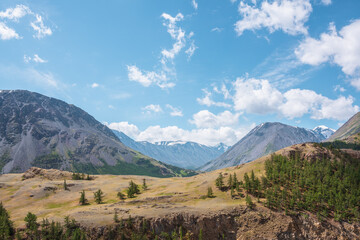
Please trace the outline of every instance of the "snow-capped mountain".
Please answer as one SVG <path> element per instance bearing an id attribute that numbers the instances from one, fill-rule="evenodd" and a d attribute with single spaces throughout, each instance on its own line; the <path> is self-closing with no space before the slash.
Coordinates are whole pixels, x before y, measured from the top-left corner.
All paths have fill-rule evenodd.
<path id="1" fill-rule="evenodd" d="M 312 132 L 318 136 L 321 141 L 329 138 L 335 131 L 335 130 L 323 125 L 316 127 L 313 129 L 312 128 Z"/>
<path id="2" fill-rule="evenodd" d="M 129 137 L 124 133 L 119 131 L 113 130 L 115 134 L 121 141 L 125 145 L 140 152 L 160 161 L 180 167 L 190 169 L 195 169 L 203 165 L 211 160 L 216 158 L 225 152 L 229 147 L 222 143 L 212 147 L 193 142 L 179 141 L 164 141 L 152 143 L 145 141 L 136 141 Z"/>

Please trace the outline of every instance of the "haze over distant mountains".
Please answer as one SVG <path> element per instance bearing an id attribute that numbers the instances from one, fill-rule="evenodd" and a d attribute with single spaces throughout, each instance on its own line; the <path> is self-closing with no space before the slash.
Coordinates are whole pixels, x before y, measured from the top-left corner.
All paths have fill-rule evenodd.
<path id="1" fill-rule="evenodd" d="M 162 177 L 167 176 L 175 176 L 190 172 L 159 162 L 131 149 L 120 142 L 112 131 L 81 109 L 73 105 L 68 104 L 62 101 L 29 91 L 19 90 L 15 91 L 0 91 L 0 171 L 4 173 L 15 172 L 23 172 L 33 166 L 91 173 L 138 174 Z"/>
<path id="2" fill-rule="evenodd" d="M 333 130 L 323 126 L 318 127 L 311 130 L 303 128 L 295 127 L 276 122 L 272 123 L 264 123 L 257 126 L 253 129 L 244 137 L 232 147 L 219 157 L 201 167 L 200 170 L 205 171 L 209 171 L 237 165 L 255 160 L 263 156 L 288 146 L 301 143 L 310 142 L 319 142 L 327 138 Z"/>
<path id="3" fill-rule="evenodd" d="M 119 139 L 120 139 L 123 144 L 144 154 L 165 163 L 184 168 L 191 169 L 195 169 L 216 158 L 225 152 L 229 147 L 221 143 L 219 145 L 212 147 L 193 142 L 175 141 L 164 141 L 160 142 L 152 143 L 145 141 L 136 141 L 126 135 L 122 132 L 116 130 L 112 130 Z"/>

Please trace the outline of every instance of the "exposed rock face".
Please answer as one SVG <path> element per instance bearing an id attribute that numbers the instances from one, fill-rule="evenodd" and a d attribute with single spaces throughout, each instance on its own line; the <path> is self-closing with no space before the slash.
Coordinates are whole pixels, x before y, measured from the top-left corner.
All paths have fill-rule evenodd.
<path id="1" fill-rule="evenodd" d="M 120 139 L 123 144 L 144 154 L 153 158 L 161 161 L 165 163 L 184 168 L 191 169 L 195 169 L 203 165 L 213 159 L 219 156 L 227 150 L 227 146 L 223 144 L 218 145 L 213 147 L 206 146 L 198 143 L 193 142 L 173 141 L 168 141 L 158 142 L 154 144 L 149 142 L 143 141 L 139 142 L 132 139 L 125 134 L 119 131 L 113 130 L 116 135 Z"/>
<path id="2" fill-rule="evenodd" d="M 75 170 L 93 173 L 136 174 L 139 169 L 141 174 L 147 174 L 149 168 L 154 176 L 172 176 L 176 175 L 168 166 L 147 157 L 123 145 L 111 130 L 99 122 L 83 110 L 73 105 L 68 104 L 62 101 L 33 92 L 19 90 L 15 91 L 0 91 L 0 169 L 3 173 L 16 172 L 23 172 L 33 166 L 44 168 L 54 168 L 64 170 Z"/>
<path id="3" fill-rule="evenodd" d="M 329 220 L 320 221 L 313 215 L 305 213 L 294 216 L 288 216 L 283 213 L 273 211 L 260 207 L 254 210 L 242 207 L 229 209 L 219 212 L 211 212 L 204 214 L 176 213 L 161 217 L 151 218 L 145 219 L 151 229 L 157 234 L 164 232 L 170 233 L 181 226 L 185 235 L 186 232 L 190 239 L 197 239 L 201 229 L 202 231 L 203 239 L 212 240 L 225 239 L 229 240 L 244 239 L 313 239 L 325 239 L 329 240 L 344 239 L 360 239 L 360 223 L 340 223 Z M 109 226 L 86 229 L 90 239 L 105 239 L 109 231 Z M 133 219 L 133 227 L 132 231 L 141 231 L 142 224 L 144 219 L 140 217 Z"/>
<path id="4" fill-rule="evenodd" d="M 302 128 L 294 127 L 280 123 L 265 123 L 260 125 L 259 125 L 252 130 L 243 138 L 226 152 L 219 157 L 208 163 L 200 169 L 203 171 L 209 171 L 238 165 L 244 163 L 249 162 L 288 146 L 301 143 L 310 142 L 319 142 L 323 139 L 319 139 L 312 131 Z"/>
<path id="5" fill-rule="evenodd" d="M 329 138 L 325 141 L 327 141 L 344 140 L 349 137 L 356 134 L 360 133 L 360 112 L 359 112 L 352 117 L 342 126 Z"/>

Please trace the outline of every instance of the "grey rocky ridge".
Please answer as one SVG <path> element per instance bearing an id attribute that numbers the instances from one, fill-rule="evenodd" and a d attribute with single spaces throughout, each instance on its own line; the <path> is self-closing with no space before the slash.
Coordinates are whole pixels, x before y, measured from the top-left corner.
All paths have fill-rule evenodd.
<path id="1" fill-rule="evenodd" d="M 121 140 L 123 144 L 144 154 L 165 163 L 184 168 L 191 169 L 195 169 L 201 166 L 225 152 L 229 148 L 225 144 L 221 143 L 215 146 L 208 146 L 201 144 L 193 142 L 177 141 L 164 141 L 160 142 L 152 143 L 145 141 L 136 141 L 131 138 L 122 132 L 115 130 L 113 130 L 117 137 Z"/>
<path id="2" fill-rule="evenodd" d="M 326 137 L 320 133 L 313 130 L 309 130 L 304 128 L 290 126 L 288 125 L 276 122 L 272 123 L 268 122 L 257 126 L 238 142 L 223 154 L 217 158 L 204 165 L 200 170 L 205 171 L 210 171 L 227 167 L 234 166 L 252 161 L 283 148 L 296 144 L 308 142 L 319 142 L 325 139 Z"/>
<path id="3" fill-rule="evenodd" d="M 0 94 L 0 169 L 2 173 L 23 172 L 33 166 L 91 173 L 96 174 L 138 174 L 162 177 L 192 174 L 192 172 L 162 163 L 144 155 L 124 145 L 109 128 L 99 122 L 93 117 L 81 109 L 65 102 L 36 93 L 22 90 L 8 91 L 2 90 Z"/>

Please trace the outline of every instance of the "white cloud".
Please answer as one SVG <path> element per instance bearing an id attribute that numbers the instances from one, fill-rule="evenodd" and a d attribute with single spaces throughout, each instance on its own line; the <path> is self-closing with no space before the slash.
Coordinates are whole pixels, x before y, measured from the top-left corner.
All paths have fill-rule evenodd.
<path id="1" fill-rule="evenodd" d="M 108 108 L 110 109 L 114 109 L 116 108 L 112 105 L 108 105 Z"/>
<path id="2" fill-rule="evenodd" d="M 127 135 L 131 137 L 137 141 L 148 141 L 153 143 L 161 141 L 191 141 L 210 146 L 213 146 L 222 142 L 228 145 L 233 145 L 252 129 L 255 125 L 253 124 L 249 126 L 242 128 L 234 129 L 230 127 L 221 127 L 217 129 L 211 128 L 196 129 L 190 130 L 185 130 L 176 126 L 159 127 L 158 125 L 154 126 L 150 126 L 146 129 L 144 131 L 140 131 L 136 125 L 130 124 L 127 122 L 121 122 L 117 123 L 105 123 L 109 128 L 124 132 Z"/>
<path id="3" fill-rule="evenodd" d="M 17 21 L 21 18 L 27 15 L 28 14 L 32 14 L 31 10 L 27 6 L 23 5 L 18 5 L 14 8 L 9 8 L 4 11 L 0 11 L 0 18 L 3 18 L 15 21 Z"/>
<path id="4" fill-rule="evenodd" d="M 175 86 L 175 84 L 171 82 L 168 82 L 168 78 L 164 72 L 159 73 L 153 72 L 155 71 L 146 72 L 142 72 L 137 66 L 133 65 L 129 66 L 127 66 L 128 72 L 128 77 L 130 81 L 133 81 L 138 82 L 145 87 L 149 87 L 150 85 L 155 84 L 161 88 L 163 89 L 166 88 L 171 88 Z"/>
<path id="5" fill-rule="evenodd" d="M 175 116 L 182 117 L 183 115 L 183 114 L 181 110 L 177 108 L 172 106 L 173 105 L 168 104 L 165 106 L 171 110 L 170 116 L 171 114 L 171 116 Z"/>
<path id="6" fill-rule="evenodd" d="M 30 25 L 37 33 L 32 37 L 39 39 L 43 38 L 48 35 L 52 35 L 52 29 L 44 25 L 43 21 L 42 16 L 41 16 L 37 14 L 35 15 L 36 19 L 36 20 L 30 23 Z"/>
<path id="7" fill-rule="evenodd" d="M 197 48 L 192 38 L 194 34 L 192 31 L 187 36 L 185 31 L 181 27 L 177 26 L 177 23 L 183 20 L 184 16 L 180 13 L 179 13 L 174 17 L 164 12 L 161 16 L 164 20 L 163 25 L 167 28 L 167 32 L 170 34 L 171 38 L 175 40 L 175 43 L 173 44 L 171 49 L 163 49 L 161 52 L 161 57 L 160 61 L 161 65 L 161 69 L 156 71 L 143 71 L 135 65 L 128 65 L 127 67 L 129 80 L 138 82 L 145 87 L 149 87 L 150 85 L 154 84 L 158 86 L 163 89 L 175 87 L 175 83 L 169 80 L 171 77 L 175 77 L 176 73 L 173 60 L 181 51 L 186 45 L 189 40 L 191 46 L 184 52 L 188 55 L 189 59 L 194 53 Z"/>
<path id="8" fill-rule="evenodd" d="M 32 61 L 38 63 L 45 63 L 49 61 L 42 59 L 41 56 L 40 58 L 38 54 L 34 54 L 34 57 L 31 57 L 26 55 L 25 54 L 23 58 L 25 63 L 28 63 Z"/>
<path id="9" fill-rule="evenodd" d="M 238 10 L 243 19 L 236 22 L 235 29 L 238 35 L 242 35 L 245 30 L 258 30 L 262 28 L 267 28 L 271 33 L 278 30 L 281 30 L 286 33 L 292 35 L 307 34 L 307 29 L 304 25 L 307 21 L 312 11 L 312 7 L 309 0 L 275 0 L 271 2 L 265 1 L 262 2 L 260 7 L 251 6 L 243 1 L 240 2 Z"/>
<path id="10" fill-rule="evenodd" d="M 133 124 L 129 124 L 128 122 L 114 122 L 109 124 L 108 122 L 103 123 L 111 129 L 119 131 L 124 133 L 128 136 L 132 138 L 136 138 L 139 134 L 140 132 L 137 126 Z"/>
<path id="11" fill-rule="evenodd" d="M 260 80 L 252 78 L 250 79 L 239 78 L 234 82 L 235 93 L 233 97 L 234 105 L 234 109 L 240 111 L 245 110 L 249 113 L 261 114 L 265 114 L 275 112 L 282 101 L 282 95 L 280 91 L 275 88 L 266 80 Z"/>
<path id="12" fill-rule="evenodd" d="M 332 2 L 332 0 L 321 0 L 322 4 L 326 5 L 330 5 Z"/>
<path id="13" fill-rule="evenodd" d="M 192 5 L 196 11 L 198 8 L 198 2 L 197 4 L 196 0 L 192 0 Z"/>
<path id="14" fill-rule="evenodd" d="M 358 90 L 360 90 L 360 78 L 355 78 L 351 80 L 351 85 L 357 89 Z"/>
<path id="15" fill-rule="evenodd" d="M 190 123 L 194 124 L 198 128 L 216 128 L 230 126 L 234 126 L 238 124 L 240 113 L 237 113 L 233 114 L 229 111 L 225 111 L 216 115 L 212 113 L 207 110 L 203 110 L 193 115 L 193 119 L 189 120 Z"/>
<path id="16" fill-rule="evenodd" d="M 27 15 L 30 15 L 36 18 L 34 21 L 30 22 L 30 25 L 36 33 L 32 37 L 40 39 L 48 35 L 52 35 L 52 31 L 50 27 L 45 26 L 41 15 L 32 12 L 28 6 L 22 5 L 16 5 L 16 7 L 14 8 L 9 8 L 4 11 L 0 11 L 0 18 L 5 20 L 3 21 L 10 20 L 15 22 L 19 22 L 20 19 Z M 17 39 L 21 39 L 21 38 L 16 32 L 14 29 L 8 27 L 4 22 L 0 22 L 0 37 L 2 40 L 6 40 L 14 38 Z"/>
<path id="17" fill-rule="evenodd" d="M 321 34 L 320 39 L 316 39 L 308 37 L 303 41 L 295 51 L 295 54 L 302 63 L 313 65 L 319 65 L 326 62 L 334 63 L 340 66 L 345 74 L 354 78 L 350 83 L 359 90 L 357 79 L 360 74 L 360 19 L 359 19 L 344 27 L 338 32 L 337 31 L 333 23 L 330 24 L 329 29 L 329 33 L 325 33 Z"/>
<path id="18" fill-rule="evenodd" d="M 334 88 L 335 93 L 337 91 L 344 92 L 347 90 L 345 88 L 340 86 L 341 85 L 336 85 Z"/>
<path id="19" fill-rule="evenodd" d="M 91 86 L 91 88 L 95 88 L 99 87 L 99 84 L 97 83 L 93 83 Z"/>
<path id="20" fill-rule="evenodd" d="M 222 32 L 223 29 L 218 27 L 215 27 L 211 29 L 211 32 Z"/>
<path id="21" fill-rule="evenodd" d="M 160 105 L 151 104 L 149 105 L 148 105 L 142 108 L 142 110 L 147 111 L 145 112 L 149 114 L 153 112 L 155 113 L 158 113 L 163 112 L 162 107 L 161 109 Z"/>
<path id="22" fill-rule="evenodd" d="M 15 38 L 15 39 L 19 39 L 21 38 L 16 32 L 14 29 L 10 28 L 2 22 L 0 22 L 0 38 L 3 40 L 9 40 Z"/>
<path id="23" fill-rule="evenodd" d="M 39 57 L 38 54 L 34 54 L 34 59 L 33 57 L 34 62 L 41 63 L 45 63 L 48 61 L 46 60 L 45 60 Z"/>
<path id="24" fill-rule="evenodd" d="M 206 95 L 202 98 L 197 98 L 197 102 L 201 105 L 205 105 L 209 107 L 211 106 L 224 107 L 228 108 L 232 106 L 231 105 L 227 103 L 223 102 L 216 102 L 211 99 L 212 93 L 208 91 L 205 89 L 203 89 L 203 91 L 205 94 Z"/>
<path id="25" fill-rule="evenodd" d="M 352 96 L 347 97 L 341 96 L 336 99 L 330 99 L 311 90 L 301 89 L 292 89 L 282 93 L 270 84 L 267 80 L 247 79 L 238 78 L 234 84 L 235 94 L 233 97 L 234 105 L 235 110 L 241 110 L 249 113 L 264 114 L 268 114 L 275 113 L 290 119 L 299 118 L 307 114 L 309 114 L 311 118 L 316 119 L 346 120 L 359 111 L 359 107 L 354 104 L 354 100 Z"/>

